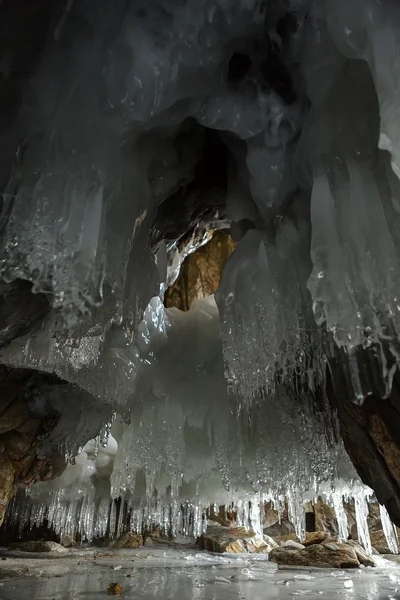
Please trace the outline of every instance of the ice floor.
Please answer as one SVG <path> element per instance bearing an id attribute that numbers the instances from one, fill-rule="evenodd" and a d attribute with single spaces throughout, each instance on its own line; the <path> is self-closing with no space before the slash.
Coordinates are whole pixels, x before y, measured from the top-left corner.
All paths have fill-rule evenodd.
<path id="1" fill-rule="evenodd" d="M 15 554 L 0 561 L 0 600 L 86 600 L 106 598 L 108 584 L 119 583 L 123 589 L 121 599 L 204 600 L 266 600 L 275 599 L 284 600 L 301 596 L 312 598 L 343 598 L 377 600 L 400 599 L 400 566 L 380 558 L 379 568 L 346 571 L 312 570 L 278 570 L 275 565 L 266 561 L 264 557 L 236 557 L 218 556 L 186 550 L 158 548 L 112 552 L 105 550 L 75 552 L 72 556 L 51 558 L 40 556 L 34 558 Z"/>

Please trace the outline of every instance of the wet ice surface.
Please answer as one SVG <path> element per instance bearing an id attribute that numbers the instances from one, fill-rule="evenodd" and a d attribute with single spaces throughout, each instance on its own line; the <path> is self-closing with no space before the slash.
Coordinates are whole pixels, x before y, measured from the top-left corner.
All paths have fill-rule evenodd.
<path id="1" fill-rule="evenodd" d="M 0 563 L 0 600 L 88 600 L 107 597 L 107 586 L 111 583 L 119 583 L 125 592 L 119 598 L 141 600 L 149 599 L 176 600 L 240 600 L 277 599 L 282 600 L 304 596 L 311 598 L 344 598 L 376 600 L 400 599 L 400 566 L 380 558 L 377 569 L 365 568 L 361 570 L 279 569 L 272 563 L 267 562 L 265 556 L 218 556 L 193 550 L 167 549 L 162 548 L 121 551 L 96 550 L 80 552 L 65 558 L 18 557 L 16 553 Z"/>

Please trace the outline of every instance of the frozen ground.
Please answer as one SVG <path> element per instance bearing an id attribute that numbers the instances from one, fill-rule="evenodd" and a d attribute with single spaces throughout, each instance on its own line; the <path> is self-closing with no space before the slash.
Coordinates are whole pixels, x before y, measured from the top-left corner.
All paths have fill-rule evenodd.
<path id="1" fill-rule="evenodd" d="M 344 598 L 376 600 L 400 599 L 400 565 L 380 558 L 379 568 L 345 571 L 335 571 L 311 569 L 278 569 L 262 557 L 245 557 L 219 556 L 188 550 L 156 548 L 121 551 L 96 550 L 77 552 L 61 558 L 37 555 L 33 558 L 15 554 L 0 561 L 0 600 L 89 600 L 107 597 L 107 586 L 111 583 L 120 583 L 124 592 L 120 599 L 205 600 L 266 600 L 275 599 L 284 600 L 298 596 L 306 596 L 310 598 Z"/>

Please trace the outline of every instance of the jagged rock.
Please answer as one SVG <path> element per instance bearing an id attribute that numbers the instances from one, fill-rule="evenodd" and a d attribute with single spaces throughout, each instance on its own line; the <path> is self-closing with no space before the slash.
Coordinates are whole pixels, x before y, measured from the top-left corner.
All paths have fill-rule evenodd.
<path id="1" fill-rule="evenodd" d="M 152 538 L 149 535 L 145 540 L 143 544 L 146 547 L 150 547 L 154 546 L 154 542 Z"/>
<path id="2" fill-rule="evenodd" d="M 244 527 L 234 528 L 229 528 L 219 526 L 208 528 L 206 533 L 201 536 L 198 540 L 198 544 L 202 549 L 213 552 L 224 553 L 241 553 L 245 552 L 256 553 L 268 553 L 272 548 L 277 547 L 276 542 L 268 536 L 261 537 L 256 535 L 252 530 L 247 531 Z"/>
<path id="3" fill-rule="evenodd" d="M 130 531 L 123 533 L 118 539 L 110 541 L 109 546 L 111 548 L 120 549 L 124 548 L 125 549 L 134 549 L 143 546 L 143 539 L 142 535 Z"/>
<path id="4" fill-rule="evenodd" d="M 326 532 L 330 534 L 337 535 L 338 533 L 338 525 L 335 512 L 333 508 L 327 504 L 326 504 L 320 497 L 314 506 L 315 522 L 315 527 L 316 531 Z"/>
<path id="5" fill-rule="evenodd" d="M 279 521 L 279 515 L 278 511 L 274 509 L 272 501 L 264 504 L 264 520 L 263 524 L 264 532 L 269 535 L 266 530 L 271 527 L 280 522 Z"/>
<path id="6" fill-rule="evenodd" d="M 73 536 L 65 534 L 64 534 L 60 536 L 60 541 L 61 545 L 65 548 L 70 548 L 75 546 L 76 544 L 76 540 Z"/>
<path id="7" fill-rule="evenodd" d="M 68 552 L 68 549 L 64 547 L 56 542 L 52 541 L 29 541 L 25 542 L 19 542 L 10 544 L 10 548 L 18 550 L 25 552 L 40 553 L 60 553 L 60 554 Z"/>
<path id="8" fill-rule="evenodd" d="M 304 549 L 305 547 L 304 545 L 293 540 L 287 540 L 281 544 L 281 547 L 286 548 L 292 548 L 300 550 Z"/>
<path id="9" fill-rule="evenodd" d="M 327 539 L 329 534 L 326 532 L 320 531 L 317 531 L 313 532 L 307 532 L 305 540 L 302 541 L 302 543 L 305 547 L 310 546 L 315 544 L 319 544 L 323 542 Z"/>
<path id="10" fill-rule="evenodd" d="M 216 231 L 208 243 L 198 249 L 187 257 L 182 264 L 179 276 L 177 280 L 167 291 L 165 297 L 165 306 L 170 307 L 174 307 L 187 311 L 195 300 L 207 297 L 215 292 L 220 283 L 223 269 L 229 257 L 232 253 L 236 245 L 227 231 Z"/>
<path id="11" fill-rule="evenodd" d="M 358 559 L 360 563 L 364 566 L 366 566 L 375 567 L 376 565 L 374 561 L 366 552 L 362 546 L 358 543 L 352 540 L 349 540 L 346 544 L 352 547 L 353 547 L 356 553 Z"/>
<path id="12" fill-rule="evenodd" d="M 5 513 L 8 503 L 12 496 L 14 491 L 15 472 L 13 467 L 6 457 L 2 456 L 0 462 L 0 526 L 2 525 L 4 518 Z"/>
<path id="13" fill-rule="evenodd" d="M 301 566 L 325 568 L 357 568 L 361 565 L 356 554 L 355 549 L 348 545 L 339 543 L 338 545 L 330 544 L 326 545 L 322 544 L 316 544 L 300 550 L 296 549 L 280 547 L 271 551 L 269 555 L 269 560 L 275 562 L 279 565 L 294 566 Z"/>
<path id="14" fill-rule="evenodd" d="M 274 538 L 281 537 L 294 534 L 295 530 L 293 524 L 287 519 L 282 519 L 280 523 L 278 522 L 270 526 L 263 529 L 263 533 L 270 536 Z"/>
<path id="15" fill-rule="evenodd" d="M 376 531 L 370 531 L 371 545 L 376 549 L 379 554 L 392 554 L 388 546 L 386 538 L 383 530 L 378 530 Z"/>
<path id="16" fill-rule="evenodd" d="M 279 536 L 272 536 L 274 541 L 280 546 L 285 542 L 289 540 L 296 541 L 294 542 L 301 543 L 300 539 L 298 537 L 295 533 L 288 533 L 290 534 Z"/>

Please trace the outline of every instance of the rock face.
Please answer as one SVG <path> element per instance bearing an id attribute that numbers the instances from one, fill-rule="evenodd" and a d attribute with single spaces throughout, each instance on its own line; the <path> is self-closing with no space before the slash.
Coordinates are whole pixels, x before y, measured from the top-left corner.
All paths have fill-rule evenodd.
<path id="1" fill-rule="evenodd" d="M 330 362 L 331 374 L 327 382 L 327 395 L 333 408 L 337 410 L 341 434 L 347 451 L 362 481 L 373 489 L 379 503 L 385 506 L 394 524 L 400 527 L 400 404 L 400 377 L 399 370 L 395 373 L 390 397 L 382 401 L 379 392 L 379 386 L 372 385 L 374 374 L 378 383 L 380 375 L 376 373 L 376 366 L 368 353 L 362 353 L 359 358 L 370 376 L 369 383 L 375 393 L 368 395 L 361 407 L 351 402 L 352 393 L 350 389 L 344 366 L 346 362 L 343 356 L 338 352 Z"/>
<path id="2" fill-rule="evenodd" d="M 175 307 L 181 310 L 187 311 L 195 300 L 205 298 L 210 295 L 215 293 L 220 283 L 223 269 L 229 257 L 234 250 L 235 244 L 227 231 L 223 230 L 214 233 L 210 241 L 206 244 L 187 256 L 181 266 L 180 273 L 177 280 L 173 285 L 169 287 L 165 295 L 165 307 Z"/>
<path id="3" fill-rule="evenodd" d="M 380 554 L 392 554 L 388 546 L 386 538 L 383 530 L 378 530 L 376 531 L 370 531 L 371 544 L 374 549 Z"/>
<path id="4" fill-rule="evenodd" d="M 279 565 L 294 566 L 302 566 L 324 568 L 338 568 L 342 569 L 349 568 L 359 568 L 360 562 L 354 548 L 346 544 L 336 543 L 331 543 L 325 544 L 315 544 L 303 549 L 299 549 L 284 547 L 277 548 L 272 550 L 269 555 L 269 560 L 275 562 Z"/>
<path id="5" fill-rule="evenodd" d="M 268 536 L 258 536 L 252 531 L 242 527 L 236 528 L 230 528 L 219 526 L 208 527 L 207 532 L 198 539 L 198 544 L 200 548 L 211 552 L 224 553 L 231 553 L 235 554 L 248 552 L 253 553 L 268 553 L 271 549 L 279 547 L 273 539 Z"/>
<path id="6" fill-rule="evenodd" d="M 29 397 L 34 391 L 36 385 L 44 381 L 53 382 L 54 378 L 47 375 L 39 375 L 33 371 L 22 369 L 9 369 L 5 367 L 0 367 L 0 382 L 1 388 L 0 411 L 0 526 L 3 522 L 5 513 L 8 503 L 14 492 L 16 483 L 32 484 L 36 481 L 50 478 L 61 474 L 65 467 L 65 458 L 56 450 L 50 458 L 37 458 L 36 449 L 40 439 L 53 429 L 57 421 L 52 415 L 42 419 L 32 416 L 29 409 Z"/>

